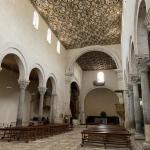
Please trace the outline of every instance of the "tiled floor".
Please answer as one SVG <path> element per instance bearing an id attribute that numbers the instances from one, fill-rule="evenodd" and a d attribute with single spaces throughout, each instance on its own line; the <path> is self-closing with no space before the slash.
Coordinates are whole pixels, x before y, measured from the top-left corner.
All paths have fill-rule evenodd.
<path id="1" fill-rule="evenodd" d="M 58 135 L 51 137 L 27 143 L 9 142 L 11 143 L 5 142 L 0 142 L 0 150 L 104 150 L 104 148 L 102 147 L 86 146 L 82 147 L 80 146 L 81 142 L 81 130 L 83 130 L 83 128 L 77 128 L 70 132 L 64 134 Z M 120 148 L 112 149 L 108 149 L 107 147 L 107 150 L 129 150 L 127 149 L 122 149 L 124 148 L 118 149 Z"/>

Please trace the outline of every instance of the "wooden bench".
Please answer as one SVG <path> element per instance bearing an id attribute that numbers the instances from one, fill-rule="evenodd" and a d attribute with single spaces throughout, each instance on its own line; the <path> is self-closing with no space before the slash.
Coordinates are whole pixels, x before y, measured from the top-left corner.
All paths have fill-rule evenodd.
<path id="1" fill-rule="evenodd" d="M 104 145 L 105 148 L 109 146 L 125 148 L 127 148 L 131 149 L 131 145 L 130 138 L 131 134 L 123 127 L 119 126 L 115 126 L 103 125 L 101 126 L 99 126 L 91 128 L 84 130 L 81 132 L 82 136 L 82 141 L 81 146 L 83 146 L 87 143 L 91 143 Z"/>

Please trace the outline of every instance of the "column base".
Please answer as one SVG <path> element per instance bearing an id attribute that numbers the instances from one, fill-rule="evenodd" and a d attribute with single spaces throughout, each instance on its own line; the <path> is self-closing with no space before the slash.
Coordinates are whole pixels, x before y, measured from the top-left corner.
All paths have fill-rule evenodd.
<path id="1" fill-rule="evenodd" d="M 143 144 L 143 150 L 150 150 L 150 142 L 145 141 Z"/>
<path id="2" fill-rule="evenodd" d="M 130 129 L 130 133 L 133 134 L 135 134 L 135 129 Z"/>
<path id="3" fill-rule="evenodd" d="M 135 132 L 134 139 L 137 140 L 145 140 L 145 138 L 144 134 Z"/>

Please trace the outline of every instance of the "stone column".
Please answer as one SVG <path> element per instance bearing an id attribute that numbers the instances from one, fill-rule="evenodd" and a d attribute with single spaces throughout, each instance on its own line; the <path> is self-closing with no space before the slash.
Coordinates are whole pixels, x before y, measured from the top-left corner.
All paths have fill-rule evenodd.
<path id="1" fill-rule="evenodd" d="M 133 97 L 134 99 L 133 94 L 133 87 L 130 83 L 128 86 L 128 91 L 129 105 L 129 128 L 132 130 L 136 129 L 135 128 L 135 121 L 134 108 L 134 101 Z"/>
<path id="2" fill-rule="evenodd" d="M 133 75 L 131 78 L 132 84 L 133 82 L 133 89 L 134 103 L 134 107 L 135 123 L 135 139 L 144 139 L 144 137 L 142 131 L 142 113 L 140 105 L 139 93 L 138 88 L 138 84 L 140 80 L 138 76 L 137 75 Z"/>
<path id="3" fill-rule="evenodd" d="M 128 89 L 124 90 L 123 95 L 124 100 L 125 112 L 125 123 L 124 124 L 125 128 L 129 129 L 129 107 L 128 94 L 128 90 L 126 90 Z"/>
<path id="4" fill-rule="evenodd" d="M 51 97 L 50 108 L 51 108 L 50 111 L 50 123 L 54 123 L 54 105 L 55 97 L 57 94 L 56 93 L 52 93 Z"/>
<path id="5" fill-rule="evenodd" d="M 39 109 L 39 120 L 41 120 L 43 116 L 43 107 L 44 97 L 46 90 L 46 88 L 44 87 L 39 87 L 40 98 Z"/>
<path id="6" fill-rule="evenodd" d="M 138 60 L 138 67 L 141 79 L 141 84 L 142 94 L 143 110 L 144 119 L 145 127 L 145 138 L 144 149 L 146 150 L 150 150 L 150 89 L 149 85 L 148 72 L 148 68 L 147 64 L 149 60 L 149 57 L 147 56 L 142 56 L 144 57 L 140 57 L 136 60 Z"/>
<path id="7" fill-rule="evenodd" d="M 18 81 L 20 88 L 20 92 L 19 101 L 18 108 L 17 117 L 16 126 L 21 126 L 22 124 L 23 116 L 24 104 L 25 96 L 25 92 L 26 88 L 29 83 L 30 82 L 25 80 L 22 80 Z"/>

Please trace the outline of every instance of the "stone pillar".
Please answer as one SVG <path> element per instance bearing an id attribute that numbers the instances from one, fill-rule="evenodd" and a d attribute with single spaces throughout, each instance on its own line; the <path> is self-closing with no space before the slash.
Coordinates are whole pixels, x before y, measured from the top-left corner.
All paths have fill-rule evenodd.
<path id="1" fill-rule="evenodd" d="M 128 94 L 128 90 L 124 90 L 123 95 L 124 99 L 125 113 L 125 123 L 124 124 L 125 128 L 129 129 L 129 107 Z"/>
<path id="2" fill-rule="evenodd" d="M 29 82 L 25 80 L 22 80 L 18 81 L 20 88 L 20 92 L 19 101 L 18 108 L 17 117 L 16 126 L 21 126 L 22 124 L 23 116 L 24 104 L 25 96 L 25 92 L 26 88 L 29 83 Z"/>
<path id="3" fill-rule="evenodd" d="M 141 80 L 142 97 L 143 107 L 143 112 L 145 127 L 145 139 L 144 148 L 145 150 L 149 150 L 150 148 L 150 89 L 149 85 L 148 72 L 148 68 L 147 64 L 149 60 L 149 57 L 145 56 L 141 57 L 140 57 L 136 60 L 138 60 L 138 66 L 140 74 Z"/>
<path id="4" fill-rule="evenodd" d="M 50 123 L 54 123 L 54 105 L 55 97 L 57 94 L 56 93 L 52 93 L 51 97 L 50 106 L 51 110 L 50 108 Z"/>
<path id="5" fill-rule="evenodd" d="M 128 86 L 128 91 L 129 105 L 129 128 L 133 131 L 135 128 L 135 121 L 134 108 L 134 101 L 133 97 L 134 99 L 133 94 L 133 87 L 130 83 Z"/>
<path id="6" fill-rule="evenodd" d="M 66 107 L 66 111 L 65 116 L 66 114 L 69 118 L 69 120 L 71 120 L 72 114 L 71 113 L 70 104 L 71 90 L 71 82 L 73 81 L 74 77 L 74 76 L 73 72 L 68 72 L 65 74 L 66 88 L 66 96 L 67 100 L 66 104 L 67 106 Z"/>
<path id="7" fill-rule="evenodd" d="M 132 84 L 133 82 L 133 89 L 134 103 L 134 107 L 135 123 L 135 139 L 144 139 L 144 137 L 142 131 L 142 113 L 140 105 L 139 93 L 138 88 L 138 84 L 140 80 L 138 76 L 137 75 L 133 75 L 131 78 Z"/>
<path id="8" fill-rule="evenodd" d="M 43 107 L 44 97 L 46 90 L 46 88 L 44 87 L 39 87 L 40 98 L 39 109 L 39 120 L 41 120 L 43 116 Z"/>

